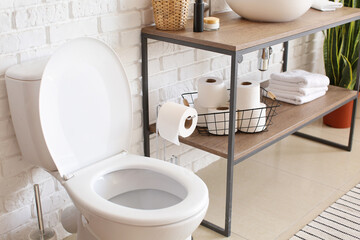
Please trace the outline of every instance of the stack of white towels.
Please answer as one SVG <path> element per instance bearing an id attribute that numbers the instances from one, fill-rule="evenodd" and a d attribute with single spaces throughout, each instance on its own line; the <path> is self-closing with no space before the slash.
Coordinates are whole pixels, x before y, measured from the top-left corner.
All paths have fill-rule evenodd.
<path id="1" fill-rule="evenodd" d="M 335 1 L 336 2 L 325 0 L 313 0 L 311 7 L 318 10 L 323 11 L 334 11 L 338 8 L 344 7 L 343 6 L 343 4 L 341 2 Z"/>
<path id="2" fill-rule="evenodd" d="M 274 73 L 270 75 L 269 85 L 267 88 L 267 90 L 275 94 L 276 98 L 281 101 L 297 105 L 303 104 L 311 101 L 325 95 L 328 89 L 329 82 L 329 78 L 324 75 L 315 73 L 311 73 L 303 70 L 294 70 L 281 73 Z"/>

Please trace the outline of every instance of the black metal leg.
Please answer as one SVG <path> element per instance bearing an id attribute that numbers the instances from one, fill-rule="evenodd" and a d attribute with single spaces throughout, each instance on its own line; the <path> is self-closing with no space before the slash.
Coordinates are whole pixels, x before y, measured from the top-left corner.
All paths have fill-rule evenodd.
<path id="1" fill-rule="evenodd" d="M 201 224 L 203 226 L 207 227 L 209 229 L 213 230 L 213 231 L 223 235 L 225 236 L 225 229 L 210 222 L 206 220 L 203 220 Z"/>
<path id="2" fill-rule="evenodd" d="M 149 128 L 149 115 L 148 84 L 148 56 L 147 39 L 145 36 L 141 35 L 141 39 L 142 61 L 142 92 L 143 96 L 142 100 L 143 110 L 143 125 L 144 147 L 144 155 L 149 157 L 150 155 L 150 142 L 149 137 L 150 133 Z"/>
<path id="3" fill-rule="evenodd" d="M 351 126 L 349 132 L 349 137 L 347 145 L 340 144 L 332 141 L 317 137 L 307 134 L 299 132 L 295 132 L 294 135 L 314 141 L 330 146 L 338 148 L 343 150 L 350 151 L 352 150 L 353 140 L 356 116 L 357 104 L 358 98 L 357 98 L 353 100 L 353 105 L 351 122 Z M 359 93 L 359 89 L 360 85 L 359 86 L 360 78 L 360 61 L 358 61 L 357 69 L 358 69 L 357 73 L 355 86 L 354 89 L 355 90 Z M 287 47 L 288 49 L 288 45 L 284 45 L 286 49 Z M 360 49 L 359 51 L 359 58 L 360 56 Z"/>
<path id="4" fill-rule="evenodd" d="M 212 230 L 221 234 L 227 237 L 231 236 L 231 229 L 232 207 L 233 179 L 234 157 L 235 131 L 236 125 L 235 127 L 236 113 L 236 105 L 237 83 L 238 65 L 242 60 L 242 56 L 236 51 L 231 57 L 231 76 L 230 99 L 230 108 L 229 125 L 228 148 L 227 168 L 226 179 L 226 197 L 225 220 L 225 225 L 224 229 L 212 223 L 205 220 L 202 223 L 202 225 L 207 227 Z"/>
<path id="5" fill-rule="evenodd" d="M 292 134 L 299 137 L 300 137 L 317 142 L 323 144 L 344 150 L 349 151 L 352 149 L 349 149 L 349 145 L 345 145 L 341 144 L 331 141 L 321 138 L 304 133 L 300 132 L 296 132 Z"/>
<path id="6" fill-rule="evenodd" d="M 242 61 L 242 57 L 237 51 L 231 58 L 231 74 L 230 97 L 230 108 L 229 125 L 228 148 L 227 169 L 226 192 L 226 202 L 225 225 L 225 236 L 230 236 L 231 234 L 232 197 L 233 189 L 233 179 L 234 157 L 235 133 L 235 128 L 238 126 L 235 126 L 236 114 L 236 108 L 237 86 L 238 64 Z"/>
<path id="7" fill-rule="evenodd" d="M 354 131 L 355 127 L 356 113 L 357 105 L 358 99 L 355 99 L 353 102 L 353 106 L 352 117 L 351 126 L 349 136 L 348 147 L 348 151 L 351 151 L 352 150 L 353 140 Z"/>
<path id="8" fill-rule="evenodd" d="M 349 135 L 348 144 L 346 145 L 340 144 L 336 142 L 331 141 L 321 138 L 310 135 L 305 133 L 297 132 L 293 133 L 293 135 L 297 136 L 320 143 L 337 148 L 348 151 L 352 151 L 353 137 L 355 125 L 356 116 L 357 100 L 358 99 L 356 99 L 354 100 L 353 101 L 353 106 L 352 115 L 351 126 L 349 131 Z"/>
<path id="9" fill-rule="evenodd" d="M 348 144 L 349 148 L 349 151 L 351 151 L 353 142 L 353 138 L 355 125 L 356 114 L 358 99 L 359 98 L 356 98 L 353 102 L 353 106 L 352 117 L 351 127 L 349 136 L 349 140 Z M 357 71 L 356 82 L 354 88 L 357 92 L 357 97 L 358 97 L 359 96 L 360 80 L 360 61 L 358 61 L 357 67 Z M 360 56 L 360 49 L 359 51 L 359 58 Z"/>

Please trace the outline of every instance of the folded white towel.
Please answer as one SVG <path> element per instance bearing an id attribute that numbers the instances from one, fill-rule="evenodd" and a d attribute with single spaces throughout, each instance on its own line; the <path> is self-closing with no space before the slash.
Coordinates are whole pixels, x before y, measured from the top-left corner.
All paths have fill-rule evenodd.
<path id="1" fill-rule="evenodd" d="M 312 101 L 326 94 L 326 91 L 319 91 L 321 92 L 317 92 L 310 95 L 304 96 L 297 96 L 289 94 L 276 92 L 272 92 L 275 94 L 277 100 L 278 100 L 292 104 L 299 105 Z"/>
<path id="2" fill-rule="evenodd" d="M 312 6 L 311 7 L 318 10 L 323 11 L 334 11 L 338 8 L 340 8 L 344 5 L 341 3 L 337 2 L 333 2 L 326 0 L 313 0 Z"/>
<path id="3" fill-rule="evenodd" d="M 304 96 L 312 94 L 318 92 L 322 91 L 326 91 L 328 90 L 328 86 L 318 87 L 295 87 L 289 86 L 273 83 L 273 81 L 270 81 L 268 88 L 271 92 L 276 92 L 292 94 L 298 96 Z"/>
<path id="4" fill-rule="evenodd" d="M 328 77 L 322 74 L 312 73 L 302 70 L 291 70 L 293 71 L 289 71 L 280 73 L 272 73 L 270 76 L 270 82 L 283 85 L 295 87 L 315 87 L 328 86 L 330 81 Z"/>
<path id="5" fill-rule="evenodd" d="M 317 87 L 321 87 L 328 86 L 328 84 L 320 85 L 318 86 L 315 85 L 318 84 L 318 83 L 313 83 L 311 84 L 316 86 L 314 86 L 302 86 L 297 83 L 285 82 L 285 81 L 270 79 L 269 83 L 270 81 L 273 84 L 280 85 L 292 88 L 304 88 Z"/>

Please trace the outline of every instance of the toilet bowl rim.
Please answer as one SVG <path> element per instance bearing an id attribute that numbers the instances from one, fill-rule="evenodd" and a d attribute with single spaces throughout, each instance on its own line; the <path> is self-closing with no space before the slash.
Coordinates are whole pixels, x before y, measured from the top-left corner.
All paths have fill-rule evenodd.
<path id="1" fill-rule="evenodd" d="M 115 156 L 92 165 L 77 172 L 74 177 L 63 183 L 64 186 L 77 207 L 81 210 L 84 216 L 89 214 L 116 222 L 141 226 L 154 226 L 165 225 L 181 221 L 193 216 L 207 208 L 209 203 L 208 190 L 205 184 L 200 178 L 190 171 L 179 166 L 151 158 L 129 154 Z M 166 208 L 150 210 L 146 210 L 131 208 L 113 203 L 102 197 L 94 190 L 93 186 L 96 180 L 109 173 L 126 169 L 145 169 L 154 171 L 160 173 L 173 179 L 184 187 L 188 193 L 186 197 L 179 203 Z M 91 201 L 87 201 L 90 197 Z"/>

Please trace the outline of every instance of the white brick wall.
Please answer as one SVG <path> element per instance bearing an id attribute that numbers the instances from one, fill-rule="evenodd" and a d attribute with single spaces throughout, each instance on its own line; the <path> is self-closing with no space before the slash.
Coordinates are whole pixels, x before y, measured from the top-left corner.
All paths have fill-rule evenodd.
<path id="1" fill-rule="evenodd" d="M 100 24 L 102 32 L 118 31 L 126 29 L 137 28 L 135 27 L 140 27 L 141 23 L 141 16 L 139 11 L 131 11 L 129 12 L 113 15 L 101 17 L 101 24 Z"/>
<path id="2" fill-rule="evenodd" d="M 28 27 L 39 26 L 47 25 L 51 23 L 63 21 L 69 19 L 69 13 L 67 4 L 63 3 L 55 3 L 57 4 L 52 4 L 41 6 L 36 6 L 19 10 L 15 12 L 14 17 L 15 15 L 15 25 L 17 29 L 28 28 Z"/>
<path id="3" fill-rule="evenodd" d="M 0 74 L 3 75 L 8 67 L 9 67 L 17 63 L 17 56 L 11 55 L 4 55 L 0 56 L 0 64 L 1 62 L 0 69 Z M 1 86 L 0 88 L 1 90 Z"/>
<path id="4" fill-rule="evenodd" d="M 106 42 L 116 50 L 124 65 L 130 83 L 133 103 L 133 132 L 131 151 L 142 155 L 143 148 L 141 90 L 140 35 L 141 27 L 153 23 L 153 18 L 150 0 L 0 0 L 0 240 L 14 240 L 27 239 L 27 234 L 36 227 L 36 217 L 33 196 L 33 184 L 38 183 L 40 187 L 46 226 L 54 227 L 60 240 L 67 235 L 59 222 L 61 210 L 71 203 L 71 202 L 62 186 L 50 174 L 23 161 L 16 139 L 10 115 L 4 78 L 5 71 L 9 66 L 44 56 L 48 56 L 62 44 L 72 38 L 90 36 L 98 38 Z M 230 77 L 230 58 L 216 53 L 150 40 L 148 45 L 149 53 L 150 121 L 155 122 L 157 104 L 170 100 L 180 102 L 180 93 L 196 90 L 196 80 L 203 76 L 218 76 L 228 81 Z M 322 71 L 321 62 L 322 33 L 290 42 L 290 59 L 289 68 L 302 68 L 318 72 Z M 167 143 L 165 160 L 169 160 L 172 155 L 177 155 L 181 165 L 196 172 L 220 158 L 186 145 L 175 146 Z M 239 79 L 266 79 L 272 71 L 280 71 L 282 56 L 282 45 L 273 46 L 274 52 L 271 62 L 271 70 L 263 73 L 257 72 L 257 53 L 250 53 L 244 56 L 244 61 L 239 67 Z M 213 0 L 213 6 L 215 11 L 224 10 L 224 0 Z M 151 147 L 151 155 L 155 156 L 155 142 L 152 136 Z"/>
<path id="5" fill-rule="evenodd" d="M 8 232 L 9 229 L 15 229 L 26 223 L 31 217 L 31 210 L 30 206 L 25 206 L 14 211 L 4 214 L 0 217 L 0 234 L 4 234 L 4 233 Z"/>
<path id="6" fill-rule="evenodd" d="M 75 18 L 83 17 L 88 16 L 94 16 L 102 14 L 116 12 L 117 8 L 117 1 L 115 0 L 77 0 L 79 1 L 74 1 L 70 2 L 70 8 L 71 16 Z"/>
<path id="7" fill-rule="evenodd" d="M 0 13 L 0 32 L 6 32 L 10 30 L 11 30 L 11 13 L 10 11 L 7 11 Z"/>
<path id="8" fill-rule="evenodd" d="M 97 34 L 98 34 L 98 26 L 97 19 L 95 18 L 91 18 L 87 19 L 82 19 L 77 21 L 71 22 L 67 22 L 59 24 L 52 26 L 49 27 L 49 41 L 52 43 L 63 41 L 69 39 L 75 38 L 83 36 L 93 36 Z"/>

